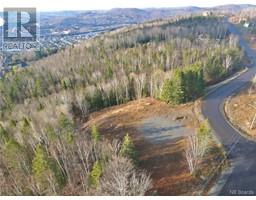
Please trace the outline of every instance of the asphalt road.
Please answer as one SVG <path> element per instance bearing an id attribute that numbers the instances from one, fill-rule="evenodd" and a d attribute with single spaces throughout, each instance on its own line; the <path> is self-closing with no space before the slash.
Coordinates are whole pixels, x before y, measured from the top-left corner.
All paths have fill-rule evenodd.
<path id="1" fill-rule="evenodd" d="M 256 72 L 256 54 L 240 36 L 240 34 L 236 28 L 233 25 L 229 24 L 229 28 L 232 33 L 238 35 L 240 39 L 240 45 L 246 52 L 251 59 L 253 63 L 247 72 L 243 74 L 204 98 L 202 106 L 202 111 L 205 117 L 208 118 L 210 123 L 214 130 L 217 137 L 223 145 L 225 149 L 229 154 L 228 158 L 230 159 L 232 167 L 231 173 L 227 176 L 218 182 L 219 186 L 218 195 L 256 195 L 256 142 L 250 141 L 240 135 L 236 130 L 232 128 L 226 120 L 223 114 L 223 107 L 225 99 L 247 83 L 252 79 Z M 220 184 L 222 180 L 222 184 Z"/>

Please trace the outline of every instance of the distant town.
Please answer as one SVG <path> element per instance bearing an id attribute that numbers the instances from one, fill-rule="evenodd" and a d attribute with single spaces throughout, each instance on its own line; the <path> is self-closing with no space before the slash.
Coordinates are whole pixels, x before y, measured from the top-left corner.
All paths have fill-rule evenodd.
<path id="1" fill-rule="evenodd" d="M 214 13 L 218 12 L 220 14 L 225 13 L 228 9 L 225 7 L 217 7 L 213 9 L 208 9 L 196 7 L 175 8 L 155 9 L 138 9 L 134 8 L 126 9 L 118 9 L 118 8 L 107 11 L 72 11 L 50 12 L 46 12 L 40 13 L 40 51 L 35 52 L 32 56 L 23 55 L 23 52 L 0 52 L 0 77 L 15 68 L 19 68 L 26 67 L 31 62 L 47 56 L 67 47 L 76 44 L 83 40 L 94 37 L 102 33 L 120 28 L 129 25 L 141 23 L 149 20 L 164 19 L 185 14 L 187 15 L 191 14 L 199 14 L 203 16 L 210 16 Z M 255 26 L 253 22 L 249 21 L 246 17 L 237 17 L 229 18 L 236 23 L 239 23 L 245 27 L 249 28 Z M 233 6 L 232 10 L 237 11 L 237 9 L 242 9 L 238 6 Z M 0 39 L 2 36 L 2 27 L 0 27 Z M 247 7 L 244 4 L 242 8 Z M 3 15 L 0 11 L 0 17 Z M 0 41 L 0 47 L 1 45 L 1 39 Z"/>

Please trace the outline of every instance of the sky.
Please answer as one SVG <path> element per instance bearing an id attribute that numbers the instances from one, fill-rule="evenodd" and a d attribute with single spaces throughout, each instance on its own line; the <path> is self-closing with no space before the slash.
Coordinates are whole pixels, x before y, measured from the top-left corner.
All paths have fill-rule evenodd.
<path id="1" fill-rule="evenodd" d="M 2 11 L 3 7 L 35 7 L 41 11 L 49 11 L 72 10 L 107 10 L 113 8 L 151 8 L 156 7 L 154 8 L 165 7 L 176 7 L 193 6 L 206 7 L 210 7 L 218 5 L 231 4 L 241 4 L 241 2 L 244 4 L 256 4 L 256 0 L 0 0 L 0 8 Z"/>

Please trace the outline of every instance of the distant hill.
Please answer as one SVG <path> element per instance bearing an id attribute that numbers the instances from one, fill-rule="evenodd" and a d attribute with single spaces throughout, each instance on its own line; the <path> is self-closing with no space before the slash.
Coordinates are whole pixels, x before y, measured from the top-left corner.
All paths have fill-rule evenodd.
<path id="1" fill-rule="evenodd" d="M 225 5 L 208 8 L 203 8 L 192 6 L 188 7 L 168 8 L 148 8 L 144 9 L 132 8 L 116 8 L 109 10 L 79 11 L 69 11 L 47 12 L 41 12 L 40 17 L 41 35 L 47 35 L 52 33 L 61 32 L 69 30 L 69 32 L 73 33 L 90 32 L 105 30 L 109 30 L 124 26 L 126 25 L 142 23 L 148 21 L 176 16 L 179 15 L 186 15 L 200 13 L 205 11 L 222 12 L 229 13 L 233 14 L 249 8 L 256 8 L 256 5 L 244 4 L 234 5 L 236 4 L 228 4 L 230 5 Z M 0 11 L 0 18 L 2 14 Z"/>
<path id="2" fill-rule="evenodd" d="M 213 8 L 212 9 L 212 10 L 221 11 L 226 11 L 234 13 L 242 11 L 244 9 L 252 8 L 256 8 L 256 5 L 248 4 L 238 4 L 240 5 L 232 4 L 227 4 L 229 5 L 225 5 L 217 6 Z"/>
<path id="3" fill-rule="evenodd" d="M 81 23 L 89 25 L 97 25 L 95 26 L 114 24 L 129 24 L 140 23 L 149 20 L 168 17 L 180 14 L 200 12 L 204 10 L 203 8 L 193 7 L 187 7 L 183 8 L 162 8 L 158 9 L 152 8 L 148 9 L 126 8 L 115 8 L 110 10 L 104 11 L 78 11 L 44 12 L 41 13 L 41 21 L 42 25 L 57 26 L 55 25 L 62 24 L 68 23 L 74 26 L 81 24 Z M 50 19 L 50 24 L 49 22 Z"/>
<path id="4" fill-rule="evenodd" d="M 247 8 L 256 7 L 255 5 L 246 4 L 236 5 L 231 4 L 227 5 L 218 6 L 210 8 L 203 8 L 192 6 L 188 7 L 170 8 L 149 8 L 145 9 L 131 8 L 115 8 L 110 10 L 90 11 L 70 11 L 48 12 L 41 12 L 41 28 L 48 30 L 52 29 L 56 29 L 60 31 L 67 29 L 71 29 L 74 31 L 79 32 L 92 31 L 96 29 L 104 29 L 107 27 L 113 27 L 113 28 L 131 24 L 136 24 L 151 20 L 166 18 L 178 15 L 191 14 L 201 13 L 205 11 L 224 12 L 235 13 Z"/>

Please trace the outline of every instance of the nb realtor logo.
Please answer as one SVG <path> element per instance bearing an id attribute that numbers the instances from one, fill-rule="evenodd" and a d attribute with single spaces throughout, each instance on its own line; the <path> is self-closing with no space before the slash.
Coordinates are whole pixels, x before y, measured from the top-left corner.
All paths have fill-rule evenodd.
<path id="1" fill-rule="evenodd" d="M 14 51 L 29 50 L 33 49 L 37 50 L 40 49 L 39 44 L 39 27 L 37 22 L 38 18 L 37 15 L 36 8 L 4 8 L 3 14 L 4 26 L 3 24 L 2 45 L 2 50 L 5 51 Z"/>

